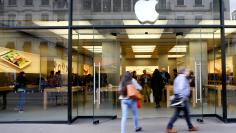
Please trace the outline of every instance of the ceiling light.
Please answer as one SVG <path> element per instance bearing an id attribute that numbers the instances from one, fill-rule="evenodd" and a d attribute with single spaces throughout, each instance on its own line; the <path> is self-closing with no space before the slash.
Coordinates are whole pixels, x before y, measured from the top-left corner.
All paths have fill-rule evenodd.
<path id="1" fill-rule="evenodd" d="M 135 58 L 151 58 L 152 55 L 135 55 Z"/>
<path id="2" fill-rule="evenodd" d="M 161 35 L 162 34 L 157 34 L 149 35 L 151 34 L 137 35 L 130 35 L 129 33 L 128 38 L 131 39 L 159 39 Z"/>
<path id="3" fill-rule="evenodd" d="M 98 53 L 102 53 L 102 46 L 81 46 L 84 48 L 90 51 L 91 52 Z"/>
<path id="4" fill-rule="evenodd" d="M 220 24 L 220 20 L 201 20 L 199 23 L 199 25 L 219 25 Z"/>
<path id="5" fill-rule="evenodd" d="M 220 34 L 214 33 L 216 34 L 210 33 L 199 33 L 191 34 L 192 33 L 188 34 L 183 38 L 192 39 L 207 39 L 220 38 Z"/>
<path id="6" fill-rule="evenodd" d="M 149 23 L 141 24 L 140 23 L 138 20 L 123 20 L 123 24 L 126 25 L 166 25 L 168 22 L 168 20 L 158 20 L 153 24 L 147 24 Z"/>
<path id="7" fill-rule="evenodd" d="M 73 49 L 78 49 L 78 46 L 72 46 Z"/>
<path id="8" fill-rule="evenodd" d="M 79 34 L 79 39 L 105 39 L 103 35 L 91 35 L 93 34 L 89 35 Z"/>
<path id="9" fill-rule="evenodd" d="M 68 21 L 33 21 L 33 23 L 39 26 L 68 26 Z M 90 25 L 92 24 L 88 21 L 73 21 L 73 25 Z"/>
<path id="10" fill-rule="evenodd" d="M 156 46 L 154 45 L 141 46 L 135 45 L 136 46 L 132 46 L 133 53 L 134 52 L 153 52 L 155 50 Z"/>
<path id="11" fill-rule="evenodd" d="M 161 36 L 164 30 L 165 29 L 126 29 L 126 34 L 127 34 L 129 39 L 159 39 Z"/>
<path id="12" fill-rule="evenodd" d="M 168 58 L 177 58 L 184 57 L 186 55 L 168 55 Z"/>
<path id="13" fill-rule="evenodd" d="M 187 52 L 187 46 L 185 45 L 177 45 L 179 46 L 175 46 L 168 51 L 170 52 Z"/>

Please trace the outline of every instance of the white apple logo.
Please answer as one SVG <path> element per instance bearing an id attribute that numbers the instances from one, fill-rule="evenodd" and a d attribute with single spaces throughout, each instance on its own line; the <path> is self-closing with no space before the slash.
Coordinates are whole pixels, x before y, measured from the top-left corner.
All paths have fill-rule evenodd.
<path id="1" fill-rule="evenodd" d="M 159 1 L 160 0 L 141 0 L 137 1 L 134 8 L 136 16 L 140 23 L 149 23 L 153 24 L 158 19 L 159 13 L 156 12 L 156 8 L 155 8 Z"/>

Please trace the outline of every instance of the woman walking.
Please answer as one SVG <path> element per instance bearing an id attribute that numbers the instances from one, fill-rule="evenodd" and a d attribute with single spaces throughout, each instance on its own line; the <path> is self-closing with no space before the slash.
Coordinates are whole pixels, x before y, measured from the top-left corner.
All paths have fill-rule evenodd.
<path id="1" fill-rule="evenodd" d="M 163 79 L 161 75 L 161 74 L 158 69 L 155 69 L 152 76 L 151 82 L 151 86 L 153 93 L 154 98 L 155 100 L 156 108 L 159 108 L 160 106 L 160 102 L 162 98 L 162 90 L 164 87 Z"/>
<path id="2" fill-rule="evenodd" d="M 128 90 L 134 88 L 136 89 L 134 85 L 132 83 L 132 76 L 130 72 L 125 72 L 124 76 L 120 84 L 120 91 L 121 95 L 120 95 L 119 99 L 121 99 L 122 116 L 121 123 L 121 133 L 125 133 L 125 127 L 128 114 L 128 109 L 130 108 L 132 111 L 133 118 L 134 124 L 134 130 L 137 132 L 142 130 L 143 129 L 139 126 L 138 117 L 137 100 L 138 99 L 131 97 L 129 97 L 128 94 Z"/>

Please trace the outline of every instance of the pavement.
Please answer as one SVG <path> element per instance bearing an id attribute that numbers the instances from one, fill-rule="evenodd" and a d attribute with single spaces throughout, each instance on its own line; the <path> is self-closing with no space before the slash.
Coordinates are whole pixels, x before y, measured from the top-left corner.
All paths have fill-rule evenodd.
<path id="1" fill-rule="evenodd" d="M 0 133 L 119 133 L 120 131 L 120 119 L 111 120 L 109 119 L 102 119 L 98 125 L 93 125 L 91 119 L 81 119 L 74 122 L 74 123 L 70 125 L 64 124 L 0 124 Z M 236 123 L 232 124 L 226 124 L 220 121 L 219 119 L 215 118 L 204 118 L 204 122 L 199 124 L 196 120 L 196 118 L 192 118 L 192 121 L 194 125 L 199 127 L 200 130 L 195 133 L 236 133 Z M 140 124 L 143 128 L 143 131 L 139 133 L 165 133 L 165 128 L 169 118 L 150 118 L 146 119 L 144 118 L 140 120 Z M 179 119 L 175 124 L 175 128 L 177 129 L 178 133 L 188 133 L 186 124 L 184 119 Z M 127 124 L 127 132 L 125 133 L 134 133 L 132 119 L 128 119 Z"/>

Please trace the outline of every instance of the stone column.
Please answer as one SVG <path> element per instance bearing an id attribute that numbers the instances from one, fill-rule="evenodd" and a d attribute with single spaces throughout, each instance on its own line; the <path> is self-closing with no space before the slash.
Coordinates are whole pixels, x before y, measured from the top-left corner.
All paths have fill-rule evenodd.
<path id="1" fill-rule="evenodd" d="M 102 64 L 101 62 L 102 68 L 102 72 L 107 74 L 108 78 L 107 76 L 108 83 L 111 83 L 113 85 L 118 85 L 120 80 L 120 43 L 116 41 L 109 41 L 105 42 L 102 42 Z"/>
<path id="2" fill-rule="evenodd" d="M 160 71 L 162 68 L 165 68 L 167 72 L 168 68 L 168 54 L 162 54 L 158 56 L 158 67 Z"/>
<path id="3" fill-rule="evenodd" d="M 207 84 L 208 80 L 208 61 L 207 46 L 207 42 L 203 41 L 191 41 L 193 42 L 189 42 L 189 65 L 188 65 L 190 70 L 194 71 L 194 75 L 195 73 L 195 62 L 197 63 L 201 63 L 201 69 L 203 85 L 206 84 Z"/>

